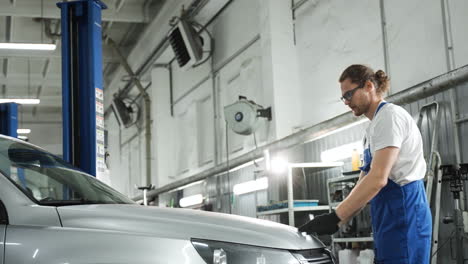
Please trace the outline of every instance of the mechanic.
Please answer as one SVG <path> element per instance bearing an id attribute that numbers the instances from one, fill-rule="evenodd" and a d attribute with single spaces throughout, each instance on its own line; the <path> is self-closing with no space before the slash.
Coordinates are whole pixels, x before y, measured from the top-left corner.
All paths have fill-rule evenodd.
<path id="1" fill-rule="evenodd" d="M 361 170 L 359 181 L 347 197 L 339 204 L 334 212 L 318 216 L 299 228 L 300 232 L 323 234 L 333 234 L 345 223 L 355 215 L 370 201 L 376 263 L 405 263 L 418 264 L 429 263 L 432 231 L 432 217 L 427 201 L 423 181 L 426 171 L 421 134 L 413 118 L 401 107 L 387 102 L 383 100 L 384 94 L 388 91 L 390 83 L 389 79 L 385 72 L 381 70 L 375 72 L 368 66 L 355 64 L 350 66 L 344 70 L 339 79 L 342 95 L 341 99 L 352 111 L 355 116 L 365 115 L 370 121 L 364 140 L 363 166 Z"/>

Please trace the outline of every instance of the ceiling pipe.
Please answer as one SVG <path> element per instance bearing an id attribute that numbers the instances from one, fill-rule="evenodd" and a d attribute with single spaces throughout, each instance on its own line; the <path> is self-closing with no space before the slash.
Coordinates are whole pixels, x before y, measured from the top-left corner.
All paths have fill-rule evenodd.
<path id="1" fill-rule="evenodd" d="M 272 152 L 287 149 L 309 142 L 337 129 L 353 123 L 363 118 L 356 118 L 350 111 L 290 135 L 286 137 L 267 144 L 229 161 L 229 168 L 226 162 L 186 178 L 155 189 L 147 193 L 149 198 L 153 198 L 161 194 L 191 183 L 205 179 L 210 176 L 222 173 L 231 168 L 239 166 L 253 160 L 263 157 L 265 150 Z M 386 100 L 395 104 L 402 105 L 411 103 L 455 87 L 460 84 L 468 81 L 468 65 L 459 68 L 429 80 L 387 97 Z M 133 198 L 136 201 L 142 200 L 142 194 Z"/>

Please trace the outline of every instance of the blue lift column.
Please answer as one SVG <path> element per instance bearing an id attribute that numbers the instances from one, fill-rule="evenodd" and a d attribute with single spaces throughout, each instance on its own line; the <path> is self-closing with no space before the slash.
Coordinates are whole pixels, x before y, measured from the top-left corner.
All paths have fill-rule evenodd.
<path id="1" fill-rule="evenodd" d="M 18 134 L 17 135 L 18 123 L 18 105 L 15 103 L 2 103 L 0 106 L 0 134 L 1 134 L 17 138 Z M 22 186 L 26 188 L 27 185 L 23 168 L 17 168 L 16 173 L 19 180 Z M 0 170 L 10 175 L 12 174 L 11 168 L 10 164 L 0 164 Z"/>
<path id="2" fill-rule="evenodd" d="M 104 171 L 104 122 L 102 62 L 102 43 L 101 10 L 108 8 L 100 0 L 79 0 L 75 1 L 56 3 L 61 10 L 62 46 L 62 97 L 63 125 L 63 156 L 65 160 L 89 174 L 97 176 Z"/>
<path id="3" fill-rule="evenodd" d="M 3 103 L 1 104 L 0 105 L 0 134 L 1 134 L 17 138 L 18 118 L 18 105 L 15 103 Z"/>

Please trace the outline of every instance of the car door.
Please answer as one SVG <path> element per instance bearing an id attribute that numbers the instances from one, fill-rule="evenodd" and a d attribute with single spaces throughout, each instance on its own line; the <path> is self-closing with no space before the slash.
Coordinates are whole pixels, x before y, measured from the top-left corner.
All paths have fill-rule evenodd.
<path id="1" fill-rule="evenodd" d="M 5 242 L 6 226 L 8 222 L 6 211 L 6 210 L 1 200 L 0 201 L 0 264 L 3 264 L 4 262 L 4 252 Z"/>
<path id="2" fill-rule="evenodd" d="M 4 247 L 5 233 L 6 225 L 4 224 L 0 224 L 0 264 L 3 264 L 4 256 Z"/>

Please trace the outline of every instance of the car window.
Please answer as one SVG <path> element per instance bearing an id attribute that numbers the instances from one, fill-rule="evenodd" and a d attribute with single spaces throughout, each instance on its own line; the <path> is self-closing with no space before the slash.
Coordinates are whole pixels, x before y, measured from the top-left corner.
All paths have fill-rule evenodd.
<path id="1" fill-rule="evenodd" d="M 8 223 L 8 217 L 6 209 L 2 201 L 0 199 L 0 225 L 4 225 Z M 1 232 L 0 235 L 1 237 Z"/>
<path id="2" fill-rule="evenodd" d="M 63 160 L 32 145 L 24 143 L 7 138 L 0 137 L 0 171 L 29 197 L 36 202 L 43 205 L 54 205 L 59 206 L 81 204 L 98 204 L 105 203 L 113 204 L 117 203 L 134 204 L 132 200 L 91 176 L 74 168 Z"/>

